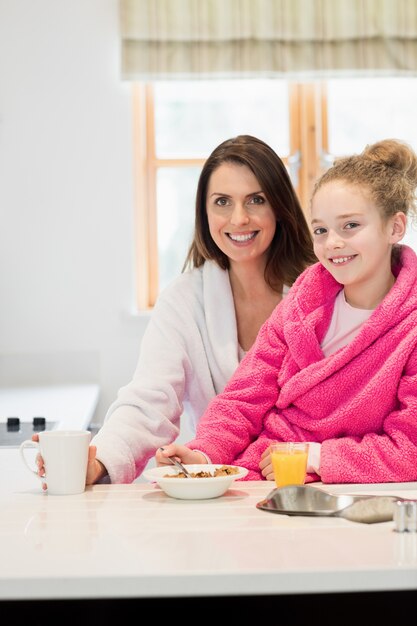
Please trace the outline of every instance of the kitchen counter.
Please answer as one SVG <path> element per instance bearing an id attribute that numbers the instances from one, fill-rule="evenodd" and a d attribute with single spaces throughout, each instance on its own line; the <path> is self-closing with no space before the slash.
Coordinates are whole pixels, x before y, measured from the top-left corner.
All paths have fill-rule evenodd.
<path id="1" fill-rule="evenodd" d="M 393 522 L 365 525 L 337 518 L 290 517 L 258 510 L 255 506 L 274 487 L 273 483 L 239 481 L 221 498 L 203 501 L 186 501 L 171 499 L 153 484 L 135 483 L 128 485 L 94 485 L 78 496 L 50 496 L 42 492 L 38 480 L 30 475 L 20 462 L 17 450 L 3 450 L 0 455 L 0 600 L 47 600 L 60 599 L 217 597 L 401 590 L 417 590 L 417 533 L 395 533 Z M 336 493 L 361 493 L 398 495 L 405 498 L 417 498 L 417 483 L 376 485 L 326 485 L 326 490 Z"/>

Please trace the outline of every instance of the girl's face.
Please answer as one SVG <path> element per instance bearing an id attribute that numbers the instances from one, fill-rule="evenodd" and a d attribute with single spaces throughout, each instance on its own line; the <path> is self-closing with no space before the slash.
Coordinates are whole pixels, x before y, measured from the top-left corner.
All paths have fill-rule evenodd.
<path id="1" fill-rule="evenodd" d="M 208 185 L 206 203 L 210 233 L 215 243 L 226 256 L 230 258 L 231 263 L 258 262 L 264 259 L 274 236 L 276 228 L 276 219 L 272 209 L 258 181 L 253 173 L 247 166 L 233 163 L 223 163 L 212 173 Z"/>
<path id="2" fill-rule="evenodd" d="M 363 302 L 367 294 L 372 302 L 372 294 L 384 291 L 384 286 L 392 279 L 391 266 L 391 253 L 393 244 L 398 242 L 404 234 L 407 219 L 403 213 L 398 213 L 387 220 L 383 220 L 380 210 L 367 195 L 365 189 L 340 181 L 333 181 L 326 184 L 317 191 L 312 201 L 311 210 L 314 250 L 318 259 L 337 281 L 345 286 L 346 296 L 351 303 L 359 305 L 358 293 Z"/>

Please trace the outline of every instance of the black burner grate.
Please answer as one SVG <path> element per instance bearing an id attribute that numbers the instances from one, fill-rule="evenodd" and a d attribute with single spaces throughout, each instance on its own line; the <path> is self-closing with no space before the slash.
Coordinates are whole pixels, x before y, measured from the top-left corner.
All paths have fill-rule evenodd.
<path id="1" fill-rule="evenodd" d="M 0 423 L 0 447 L 6 447 L 10 448 L 19 447 L 23 441 L 31 439 L 32 435 L 43 430 L 52 430 L 56 427 L 57 421 L 46 421 L 44 427 L 40 427 L 35 424 L 35 425 L 31 422 L 25 422 L 19 421 L 18 425 L 14 426 L 13 422 L 8 424 L 4 422 Z"/>

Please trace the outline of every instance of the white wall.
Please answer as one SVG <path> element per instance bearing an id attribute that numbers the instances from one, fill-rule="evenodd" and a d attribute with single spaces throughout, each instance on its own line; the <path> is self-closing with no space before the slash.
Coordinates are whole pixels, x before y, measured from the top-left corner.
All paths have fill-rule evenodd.
<path id="1" fill-rule="evenodd" d="M 135 366 L 141 339 L 148 317 L 133 316 L 133 199 L 131 111 L 130 86 L 119 79 L 118 0 L 0 0 L 0 385 L 98 381 L 102 390 L 95 421 L 101 421 L 118 388 L 129 380 Z"/>

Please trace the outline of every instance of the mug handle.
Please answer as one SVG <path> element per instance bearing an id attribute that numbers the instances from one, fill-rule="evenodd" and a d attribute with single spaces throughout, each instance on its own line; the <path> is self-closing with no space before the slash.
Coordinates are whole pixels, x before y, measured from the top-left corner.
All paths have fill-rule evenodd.
<path id="1" fill-rule="evenodd" d="M 37 472 L 37 470 L 33 470 L 30 466 L 25 456 L 24 451 L 25 449 L 30 448 L 38 448 L 38 443 L 31 440 L 26 440 L 21 443 L 21 444 L 19 448 L 20 455 L 27 469 L 39 479 L 43 481 L 45 477 L 41 477 Z"/>

